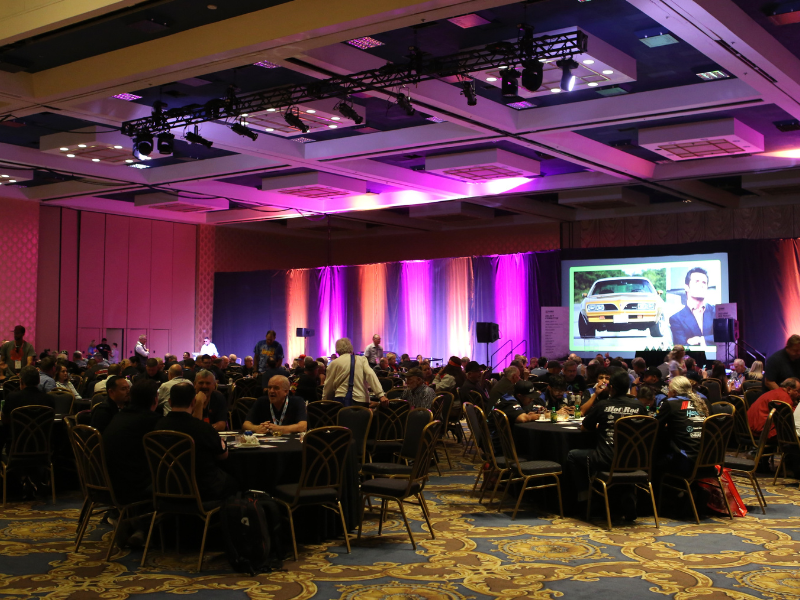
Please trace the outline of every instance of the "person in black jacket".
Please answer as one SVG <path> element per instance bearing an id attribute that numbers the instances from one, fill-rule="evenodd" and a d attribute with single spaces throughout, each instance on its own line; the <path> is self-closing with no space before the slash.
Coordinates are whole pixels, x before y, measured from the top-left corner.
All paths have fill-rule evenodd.
<path id="1" fill-rule="evenodd" d="M 120 376 L 113 376 L 108 378 L 106 386 L 107 399 L 93 407 L 91 417 L 91 426 L 98 430 L 102 434 L 115 416 L 123 407 L 127 405 L 130 398 L 130 382 L 126 379 Z"/>

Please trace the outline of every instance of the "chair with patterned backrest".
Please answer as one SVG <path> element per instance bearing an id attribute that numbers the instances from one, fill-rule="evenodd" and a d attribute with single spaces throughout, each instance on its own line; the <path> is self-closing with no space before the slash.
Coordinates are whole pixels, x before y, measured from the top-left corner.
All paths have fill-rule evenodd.
<path id="1" fill-rule="evenodd" d="M 62 388 L 57 388 L 47 393 L 53 399 L 55 408 L 55 415 L 60 416 L 71 415 L 73 410 L 73 406 L 75 398 L 71 392 Z"/>
<path id="2" fill-rule="evenodd" d="M 465 393 L 461 390 L 458 391 L 461 393 L 462 409 L 466 418 L 466 413 L 464 405 L 468 403 L 483 410 L 485 405 L 485 400 L 481 393 L 475 390 L 469 390 Z M 467 453 L 475 446 L 474 441 L 474 432 L 469 425 L 469 421 L 467 418 L 468 429 L 470 436 L 465 439 L 463 457 L 466 457 Z"/>
<path id="3" fill-rule="evenodd" d="M 758 399 L 764 392 L 762 388 L 752 388 L 744 391 L 744 402 L 748 410 Z"/>
<path id="4" fill-rule="evenodd" d="M 746 477 L 753 488 L 758 502 L 762 510 L 762 514 L 765 514 L 766 501 L 762 490 L 756 476 L 756 471 L 762 458 L 769 455 L 766 451 L 768 447 L 767 442 L 775 410 L 773 408 L 768 415 L 758 443 L 755 447 L 756 451 L 752 460 L 745 457 L 739 457 L 737 452 L 736 457 L 726 456 L 724 466 L 730 469 L 731 476 Z M 735 419 L 739 411 L 733 414 Z"/>
<path id="5" fill-rule="evenodd" d="M 143 444 L 151 474 L 153 490 L 153 513 L 144 548 L 140 566 L 144 566 L 156 521 L 169 514 L 198 516 L 204 523 L 204 527 L 197 566 L 197 572 L 201 569 L 207 535 L 211 517 L 221 509 L 221 501 L 203 501 L 197 485 L 195 468 L 196 458 L 194 440 L 188 434 L 172 431 L 154 431 L 144 435 Z"/>
<path id="6" fill-rule="evenodd" d="M 703 384 L 706 388 L 708 392 L 707 396 L 709 404 L 720 401 L 724 395 L 727 395 L 727 389 L 725 389 L 723 394 L 723 386 L 721 382 L 714 378 L 707 378 L 703 380 Z"/>
<path id="7" fill-rule="evenodd" d="M 379 382 L 381 383 L 382 389 L 384 393 L 388 392 L 393 389 L 394 385 L 393 383 L 393 379 L 389 377 L 379 377 Z"/>
<path id="8" fill-rule="evenodd" d="M 93 394 L 91 401 L 91 408 L 92 410 L 95 406 L 104 402 L 108 399 L 108 395 L 104 392 L 103 393 Z"/>
<path id="9" fill-rule="evenodd" d="M 67 431 L 68 438 L 73 454 L 76 460 L 76 469 L 82 494 L 84 498 L 83 504 L 79 514 L 78 522 L 76 528 L 76 537 L 80 533 L 84 518 L 90 502 L 86 489 L 83 474 L 81 467 L 81 463 L 77 457 L 78 450 L 75 444 L 73 433 L 74 427 L 79 424 L 77 420 L 77 415 L 70 415 L 63 418 Z"/>
<path id="10" fill-rule="evenodd" d="M 658 529 L 659 525 L 654 493 L 651 485 L 653 453 L 659 426 L 656 418 L 642 415 L 621 417 L 614 423 L 613 456 L 609 470 L 595 473 L 590 481 L 586 521 L 590 520 L 591 502 L 594 492 L 604 497 L 608 530 L 612 529 L 608 490 L 615 485 L 633 485 L 635 494 L 636 489 L 641 489 L 649 494 L 653 505 L 655 524 Z"/>
<path id="11" fill-rule="evenodd" d="M 481 420 L 485 421 L 485 417 L 481 408 L 468 402 L 463 404 L 468 427 L 472 434 L 471 441 L 474 445 L 476 450 L 476 457 L 480 462 L 481 466 L 478 471 L 472 490 L 473 495 L 482 476 L 487 476 L 493 469 L 494 458 L 491 446 L 491 441 L 487 440 L 482 425 Z M 488 478 L 484 485 L 484 493 L 488 482 Z"/>
<path id="12" fill-rule="evenodd" d="M 406 388 L 394 388 L 385 394 L 388 400 L 398 399 L 402 399 L 402 398 L 406 391 Z"/>
<path id="13" fill-rule="evenodd" d="M 515 508 L 512 515 L 512 520 L 515 520 L 524 492 L 528 489 L 538 489 L 556 487 L 558 494 L 560 515 L 563 519 L 563 509 L 560 484 L 560 476 L 562 472 L 561 465 L 555 462 L 542 460 L 534 461 L 520 461 L 516 451 L 510 424 L 505 413 L 497 409 L 492 409 L 492 414 L 503 451 L 504 458 L 509 471 L 504 490 L 498 505 L 498 512 L 501 511 L 503 501 L 512 483 L 521 481 L 522 484 Z M 555 482 L 529 487 L 529 482 L 544 477 L 554 477 Z"/>
<path id="14" fill-rule="evenodd" d="M 448 392 L 438 392 L 433 401 L 432 406 L 433 419 L 441 421 L 443 425 L 440 433 L 440 437 L 437 441 L 437 448 L 441 447 L 445 452 L 449 468 L 453 468 L 447 445 L 445 439 L 454 397 L 452 393 Z M 437 472 L 441 475 L 439 467 L 438 452 L 435 450 L 434 455 Z"/>
<path id="15" fill-rule="evenodd" d="M 759 444 L 756 440 L 754 435 L 750 427 L 747 415 L 747 410 L 744 399 L 739 396 L 730 396 L 729 400 L 735 410 L 734 415 L 734 426 L 733 437 L 737 445 L 736 454 L 737 458 L 742 451 L 749 451 L 756 448 Z M 776 453 L 765 447 L 763 456 L 769 456 Z"/>
<path id="16" fill-rule="evenodd" d="M 337 425 L 348 428 L 351 431 L 355 445 L 356 457 L 359 469 L 366 461 L 366 454 L 367 440 L 373 417 L 373 413 L 367 406 L 355 406 L 343 407 L 337 412 Z"/>
<path id="17" fill-rule="evenodd" d="M 412 467 L 407 479 L 382 477 L 365 481 L 361 487 L 361 500 L 362 510 L 357 539 L 361 538 L 364 517 L 367 501 L 373 497 L 381 499 L 381 508 L 379 516 L 378 536 L 381 536 L 388 501 L 392 500 L 398 503 L 413 549 L 416 550 L 416 544 L 405 512 L 404 503 L 408 497 L 416 497 L 429 529 L 432 539 L 436 539 L 430 520 L 430 514 L 423 493 L 436 443 L 440 435 L 441 422 L 433 421 L 424 427 L 418 449 L 413 461 Z"/>
<path id="18" fill-rule="evenodd" d="M 229 420 L 232 430 L 237 431 L 241 430 L 248 414 L 251 408 L 257 399 L 254 397 L 240 397 L 235 399 L 229 411 Z"/>
<path id="19" fill-rule="evenodd" d="M 28 470 L 35 467 L 43 467 L 49 469 L 53 504 L 56 502 L 51 446 L 51 435 L 55 414 L 53 409 L 46 406 L 32 405 L 19 407 L 11 411 L 10 418 L 11 439 L 8 448 L 8 455 L 4 461 L 0 461 L 0 475 L 3 480 L 3 507 L 6 507 L 8 472 L 14 470 Z"/>
<path id="20" fill-rule="evenodd" d="M 3 392 L 6 398 L 12 392 L 20 389 L 20 380 L 18 376 L 14 376 L 5 380 L 3 384 Z"/>
<path id="21" fill-rule="evenodd" d="M 773 481 L 774 486 L 777 482 L 778 475 L 782 469 L 785 478 L 786 472 L 787 453 L 794 454 L 800 454 L 800 440 L 797 433 L 792 407 L 787 403 L 780 401 L 769 401 L 769 409 L 774 411 L 772 422 L 774 424 L 777 436 L 778 453 L 782 454 L 779 467 L 776 471 Z"/>
<path id="22" fill-rule="evenodd" d="M 752 389 L 756 389 L 760 391 L 763 390 L 763 384 L 762 380 L 745 380 L 742 384 L 741 390 L 744 395 L 748 390 Z"/>
<path id="23" fill-rule="evenodd" d="M 405 462 L 391 462 L 379 463 L 373 462 L 362 464 L 361 474 L 375 477 L 397 477 L 404 478 L 410 475 L 412 468 L 408 463 L 416 456 L 424 427 L 434 419 L 431 410 L 420 408 L 414 408 L 408 412 L 404 439 L 401 447 L 395 456 Z"/>
<path id="24" fill-rule="evenodd" d="M 406 382 L 404 378 L 403 378 L 399 376 L 397 377 L 392 378 L 393 388 L 403 388 L 406 386 Z"/>
<path id="25" fill-rule="evenodd" d="M 388 405 L 380 405 L 374 415 L 376 422 L 376 436 L 374 440 L 368 440 L 368 453 L 371 459 L 379 453 L 393 453 L 400 450 L 405 434 L 405 427 L 408 413 L 410 409 L 409 403 L 404 400 L 389 400 Z"/>
<path id="26" fill-rule="evenodd" d="M 324 389 L 324 385 L 318 385 L 315 390 L 316 398 L 318 401 L 323 400 Z"/>
<path id="27" fill-rule="evenodd" d="M 345 427 L 331 426 L 311 430 L 306 433 L 303 440 L 301 473 L 298 483 L 277 485 L 273 498 L 287 508 L 295 560 L 299 560 L 294 527 L 293 511 L 302 506 L 320 505 L 338 513 L 341 519 L 347 552 L 351 553 L 346 523 L 341 504 L 342 485 L 346 464 L 346 459 L 352 437 L 351 431 Z"/>
<path id="28" fill-rule="evenodd" d="M 112 508 L 116 509 L 119 513 L 104 560 L 109 561 L 121 524 L 126 521 L 139 515 L 130 514 L 137 508 L 151 504 L 149 499 L 126 504 L 121 503 L 115 494 L 108 471 L 102 436 L 95 428 L 83 425 L 75 425 L 71 431 L 72 439 L 79 471 L 82 477 L 85 496 L 88 506 L 80 521 L 74 552 L 78 551 L 92 515 L 103 513 Z"/>
<path id="29" fill-rule="evenodd" d="M 734 427 L 734 416 L 730 414 L 716 414 L 706 418 L 703 423 L 698 454 L 692 472 L 689 477 L 683 477 L 677 474 L 669 473 L 662 474 L 658 506 L 662 507 L 661 498 L 664 487 L 669 487 L 680 492 L 686 492 L 690 501 L 697 525 L 700 521 L 692 493 L 691 484 L 696 480 L 702 478 L 708 479 L 713 478 L 717 481 L 728 510 L 729 518 L 734 519 L 726 497 L 721 479 L 721 466 L 725 461 L 727 444 Z M 682 488 L 668 482 L 671 480 L 675 480 L 683 484 Z"/>
<path id="30" fill-rule="evenodd" d="M 233 404 L 240 398 L 245 397 L 257 398 L 262 396 L 264 392 L 260 376 L 254 377 L 247 377 L 239 379 L 235 382 L 230 393 L 230 399 Z"/>
<path id="31" fill-rule="evenodd" d="M 310 402 L 307 406 L 308 430 L 315 429 L 319 427 L 335 426 L 337 423 L 337 418 L 338 412 L 344 407 L 341 402 L 334 400 L 318 400 L 320 401 Z"/>

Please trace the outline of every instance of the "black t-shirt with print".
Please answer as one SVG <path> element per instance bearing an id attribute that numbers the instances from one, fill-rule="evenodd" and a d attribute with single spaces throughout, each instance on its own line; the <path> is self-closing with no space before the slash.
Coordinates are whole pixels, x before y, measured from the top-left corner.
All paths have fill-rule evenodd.
<path id="1" fill-rule="evenodd" d="M 611 465 L 614 449 L 614 428 L 616 420 L 624 416 L 646 415 L 646 409 L 637 398 L 626 396 L 618 396 L 596 402 L 584 417 L 583 426 L 587 430 L 596 432 L 597 446 L 589 455 L 589 459 L 595 471 L 605 469 Z"/>
<path id="2" fill-rule="evenodd" d="M 704 418 L 695 408 L 689 399 L 684 397 L 674 397 L 662 401 L 656 414 L 659 424 L 658 444 L 659 452 L 681 453 L 693 460 L 697 457 L 702 433 L 702 426 Z"/>

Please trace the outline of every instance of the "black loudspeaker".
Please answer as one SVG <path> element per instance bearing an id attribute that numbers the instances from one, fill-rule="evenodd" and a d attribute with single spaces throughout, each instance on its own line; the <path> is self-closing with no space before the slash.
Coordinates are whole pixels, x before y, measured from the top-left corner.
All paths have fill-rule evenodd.
<path id="1" fill-rule="evenodd" d="M 304 338 L 309 337 L 313 337 L 315 334 L 315 330 L 311 329 L 301 328 L 297 328 L 296 331 L 296 337 L 302 337 Z"/>
<path id="2" fill-rule="evenodd" d="M 729 318 L 713 319 L 713 337 L 715 343 L 728 343 L 737 342 L 739 335 L 739 325 L 737 320 Z"/>
<path id="3" fill-rule="evenodd" d="M 499 327 L 497 323 L 487 322 L 476 322 L 476 333 L 477 343 L 491 343 L 500 339 L 499 331 Z"/>

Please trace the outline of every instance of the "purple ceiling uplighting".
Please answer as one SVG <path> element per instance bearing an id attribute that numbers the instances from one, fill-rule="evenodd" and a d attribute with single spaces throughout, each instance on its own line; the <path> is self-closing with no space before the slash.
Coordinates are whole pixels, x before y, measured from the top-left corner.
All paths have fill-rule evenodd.
<path id="1" fill-rule="evenodd" d="M 428 121 L 435 123 L 439 123 L 446 122 L 444 121 L 446 120 L 436 116 L 432 116 L 425 119 Z"/>
<path id="2" fill-rule="evenodd" d="M 137 100 L 143 97 L 135 94 L 127 93 L 120 93 L 111 97 L 118 99 L 128 101 L 132 101 Z"/>
<path id="3" fill-rule="evenodd" d="M 523 100 L 518 102 L 511 103 L 506 105 L 507 106 L 517 110 L 521 110 L 535 107 L 535 105 Z"/>
<path id="4" fill-rule="evenodd" d="M 384 45 L 384 43 L 374 38 L 370 37 L 361 37 L 363 38 L 358 38 L 347 41 L 347 45 L 348 44 L 363 50 L 372 48 Z"/>
<path id="5" fill-rule="evenodd" d="M 279 68 L 279 65 L 278 65 L 266 60 L 263 60 L 252 64 L 256 66 L 269 69 L 278 68 Z"/>

